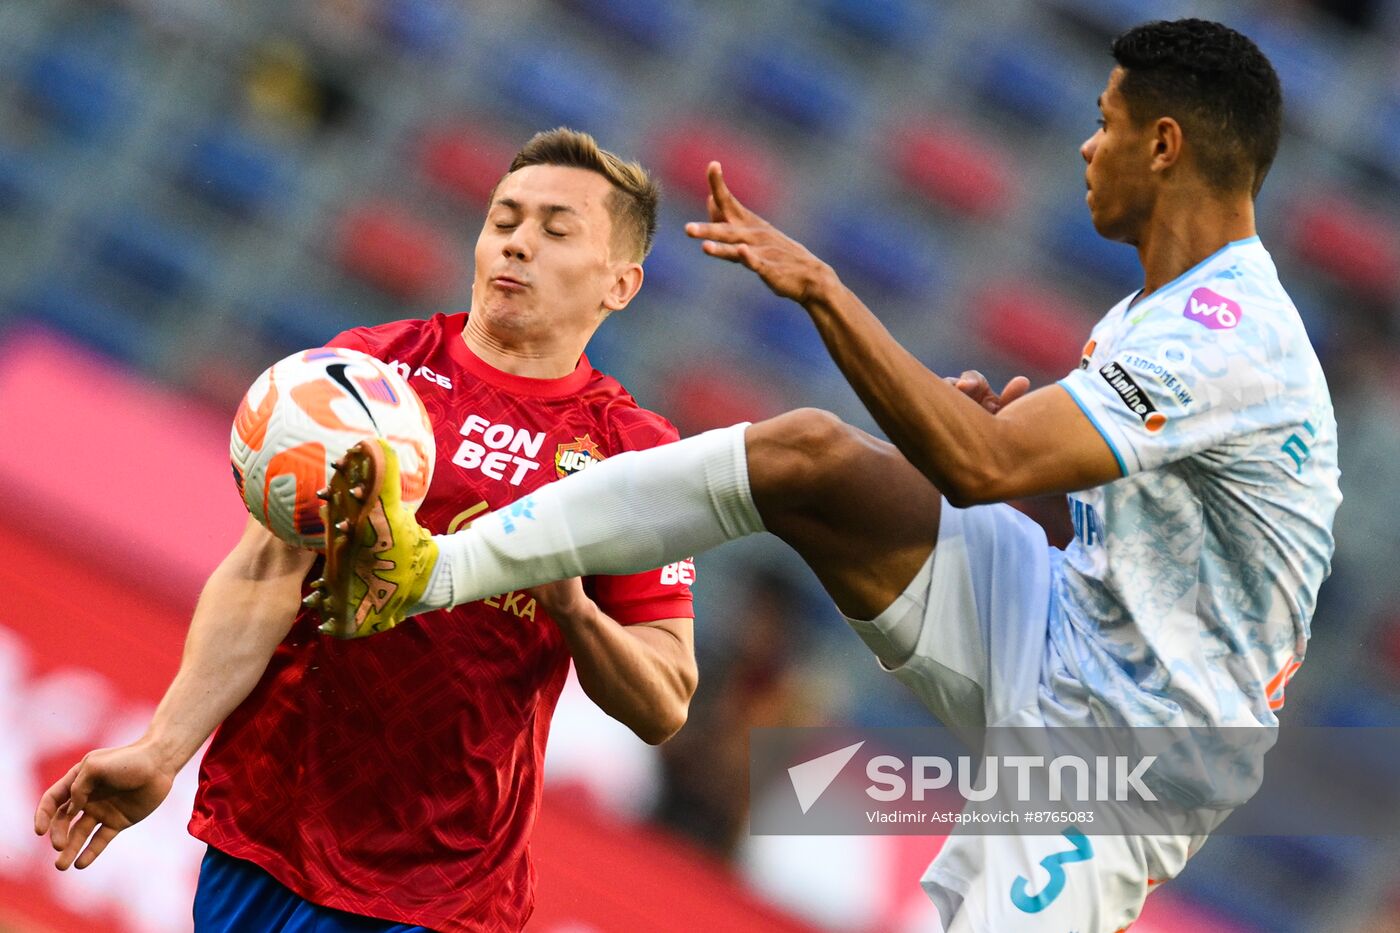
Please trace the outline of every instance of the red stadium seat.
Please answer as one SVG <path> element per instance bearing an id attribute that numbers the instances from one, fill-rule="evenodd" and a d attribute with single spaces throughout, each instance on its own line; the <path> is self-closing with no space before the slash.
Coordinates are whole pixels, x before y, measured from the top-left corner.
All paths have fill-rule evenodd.
<path id="1" fill-rule="evenodd" d="M 781 413 L 787 406 L 773 385 L 748 376 L 738 369 L 711 361 L 672 370 L 662 389 L 668 418 L 677 426 L 683 436 L 744 421 L 757 422 Z"/>
<path id="2" fill-rule="evenodd" d="M 935 205 L 965 215 L 981 217 L 996 217 L 1005 215 L 1012 206 L 1016 192 L 1012 168 L 999 153 L 994 145 L 963 129 L 941 124 L 927 123 L 909 131 L 894 151 L 895 170 L 909 187 Z"/>
<path id="3" fill-rule="evenodd" d="M 996 283 L 973 296 L 970 306 L 977 309 L 974 317 L 979 323 L 979 336 L 1015 364 L 1045 375 L 1059 377 L 1073 369 L 1079 360 L 1093 323 L 1065 297 L 1045 287 L 1025 282 Z"/>
<path id="4" fill-rule="evenodd" d="M 741 201 L 762 214 L 780 199 L 781 194 L 777 180 L 776 159 L 758 144 L 735 130 L 710 121 L 695 121 L 677 125 L 663 133 L 656 141 L 654 151 L 659 173 L 672 190 L 682 191 L 703 203 L 709 191 L 705 170 L 709 161 L 718 160 L 723 165 L 726 183 Z"/>
<path id="5" fill-rule="evenodd" d="M 434 126 L 425 131 L 419 143 L 418 160 L 425 179 L 436 189 L 448 195 L 463 205 L 474 209 L 483 206 L 518 148 L 514 143 L 504 137 L 471 125 Z"/>
<path id="6" fill-rule="evenodd" d="M 339 232 L 338 259 L 351 274 L 397 298 L 408 301 L 426 301 L 445 297 L 459 277 L 458 246 L 448 237 L 396 205 L 370 202 L 351 208 L 342 219 Z"/>
<path id="7" fill-rule="evenodd" d="M 1294 202 L 1288 229 L 1289 244 L 1298 257 L 1368 299 L 1393 300 L 1400 295 L 1400 232 L 1388 218 L 1341 195 L 1321 194 L 1302 196 Z"/>

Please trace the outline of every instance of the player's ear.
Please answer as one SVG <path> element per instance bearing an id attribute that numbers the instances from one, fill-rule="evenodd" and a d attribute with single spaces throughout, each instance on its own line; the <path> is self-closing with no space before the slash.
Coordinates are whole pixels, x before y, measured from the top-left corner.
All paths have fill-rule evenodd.
<path id="1" fill-rule="evenodd" d="M 1179 123 L 1172 117 L 1160 117 L 1153 125 L 1150 139 L 1152 148 L 1151 169 L 1156 172 L 1164 171 L 1177 163 L 1181 157 L 1184 141 L 1184 135 Z"/>
<path id="2" fill-rule="evenodd" d="M 603 306 L 609 312 L 619 311 L 626 307 L 639 291 L 644 277 L 643 269 L 640 263 L 631 262 L 618 264 L 614 268 L 614 277 L 610 288 L 604 297 Z"/>

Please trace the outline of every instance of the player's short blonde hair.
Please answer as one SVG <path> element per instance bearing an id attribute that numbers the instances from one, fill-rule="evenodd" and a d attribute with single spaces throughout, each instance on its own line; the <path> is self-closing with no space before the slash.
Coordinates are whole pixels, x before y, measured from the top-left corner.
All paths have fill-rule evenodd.
<path id="1" fill-rule="evenodd" d="M 615 154 L 600 147 L 591 135 L 564 126 L 534 135 L 514 157 L 506 174 L 533 165 L 552 165 L 581 168 L 599 173 L 612 184 L 614 189 L 607 199 L 607 205 L 613 224 L 611 247 L 615 255 L 625 255 L 638 262 L 642 261 L 651 249 L 657 225 L 657 214 L 660 195 L 659 186 L 639 163 L 625 161 Z"/>

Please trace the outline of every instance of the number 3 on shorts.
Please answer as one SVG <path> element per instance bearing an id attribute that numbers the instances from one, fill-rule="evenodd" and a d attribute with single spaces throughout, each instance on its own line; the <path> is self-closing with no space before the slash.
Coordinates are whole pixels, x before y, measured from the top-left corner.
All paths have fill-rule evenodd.
<path id="1" fill-rule="evenodd" d="M 1055 901 L 1063 891 L 1066 883 L 1064 865 L 1091 859 L 1094 853 L 1092 845 L 1087 837 L 1075 828 L 1071 827 L 1064 830 L 1063 835 L 1075 846 L 1072 850 L 1050 854 L 1038 863 L 1050 875 L 1049 880 L 1041 891 L 1034 895 L 1028 894 L 1029 880 L 1019 874 L 1012 884 L 1010 894 L 1011 902 L 1024 913 L 1038 913 Z"/>

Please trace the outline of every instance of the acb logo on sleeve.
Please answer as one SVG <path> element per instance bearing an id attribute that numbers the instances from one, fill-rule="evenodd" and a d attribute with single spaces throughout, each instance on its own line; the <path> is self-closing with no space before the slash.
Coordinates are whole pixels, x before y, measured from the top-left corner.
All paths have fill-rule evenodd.
<path id="1" fill-rule="evenodd" d="M 555 463 L 557 475 L 562 478 L 581 471 L 605 458 L 598 446 L 592 441 L 590 435 L 586 434 L 580 438 L 576 436 L 572 442 L 558 445 L 555 456 Z"/>

